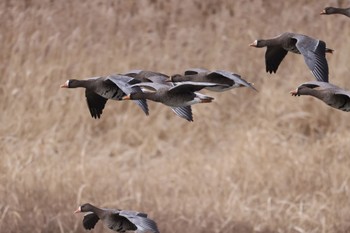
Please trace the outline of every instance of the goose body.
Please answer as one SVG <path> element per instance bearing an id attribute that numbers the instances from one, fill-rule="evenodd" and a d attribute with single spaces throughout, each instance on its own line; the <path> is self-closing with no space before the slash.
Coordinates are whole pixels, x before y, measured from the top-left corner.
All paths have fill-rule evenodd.
<path id="1" fill-rule="evenodd" d="M 156 102 L 160 102 L 168 106 L 173 107 L 178 107 L 187 106 L 199 103 L 203 103 L 212 102 L 213 98 L 196 92 L 206 87 L 221 85 L 219 84 L 200 82 L 183 82 L 173 86 L 157 83 L 141 83 L 133 85 L 145 88 L 153 92 L 145 92 L 147 91 L 133 93 L 130 95 L 131 99 L 148 99 Z"/>
<path id="2" fill-rule="evenodd" d="M 325 55 L 326 52 L 331 53 L 334 51 L 332 49 L 326 48 L 326 44 L 324 41 L 313 38 L 305 35 L 287 32 L 271 39 L 262 39 L 256 40 L 249 46 L 260 48 L 267 47 L 265 58 L 266 72 L 272 73 L 273 71 L 275 74 L 280 64 L 289 51 L 291 52 L 303 55 L 306 64 L 312 73 L 318 81 L 328 82 L 328 64 Z"/>
<path id="3" fill-rule="evenodd" d="M 141 87 L 146 90 L 142 92 L 136 92 L 126 96 L 122 99 L 129 99 L 133 100 L 142 99 L 147 99 L 153 101 L 162 103 L 172 108 L 173 111 L 179 116 L 189 121 L 193 121 L 191 105 L 198 103 L 206 103 L 211 102 L 214 98 L 196 92 L 206 87 L 220 85 L 220 84 L 207 83 L 191 82 L 183 82 L 176 85 L 169 83 L 165 84 L 155 83 L 140 83 L 132 86 L 135 86 Z M 150 91 L 145 91 L 147 90 L 152 90 Z"/>
<path id="4" fill-rule="evenodd" d="M 110 229 L 117 232 L 135 231 L 138 232 L 150 232 L 159 233 L 159 231 L 156 223 L 152 220 L 147 217 L 147 214 L 134 211 L 123 210 L 113 209 L 104 209 L 93 206 L 92 204 L 87 203 L 80 206 L 74 213 L 87 212 L 83 219 L 83 225 L 85 229 L 89 230 L 93 229 L 98 221 L 100 220 Z"/>
<path id="5" fill-rule="evenodd" d="M 108 99 L 117 100 L 121 100 L 123 96 L 124 96 L 133 92 L 141 91 L 140 87 L 132 87 L 133 84 L 141 82 L 130 77 L 119 75 L 111 75 L 106 77 L 95 77 L 83 80 L 71 79 L 66 81 L 61 87 L 64 88 L 85 88 L 85 94 L 88 106 L 90 113 L 93 118 L 100 118 L 103 110 Z M 139 105 L 146 115 L 148 115 L 148 108 L 146 100 L 135 100 L 136 104 Z"/>
<path id="6" fill-rule="evenodd" d="M 321 15 L 339 14 L 346 15 L 344 16 L 350 17 L 350 8 L 342 8 L 330 7 L 326 7 L 321 13 Z"/>
<path id="7" fill-rule="evenodd" d="M 170 77 L 170 81 L 175 82 L 182 82 L 186 81 L 199 82 L 205 82 L 210 83 L 221 84 L 223 85 L 209 86 L 204 88 L 216 92 L 221 92 L 240 87 L 248 87 L 256 91 L 252 84 L 244 80 L 240 75 L 227 71 L 219 70 L 211 72 L 210 71 L 198 68 L 197 69 L 193 69 L 185 71 L 185 75 L 174 75 Z"/>
<path id="8" fill-rule="evenodd" d="M 350 92 L 343 89 L 335 85 L 326 82 L 312 81 L 301 84 L 296 90 L 290 92 L 293 96 L 308 95 L 312 96 L 319 99 L 328 105 L 334 108 L 344 111 L 350 111 Z"/>

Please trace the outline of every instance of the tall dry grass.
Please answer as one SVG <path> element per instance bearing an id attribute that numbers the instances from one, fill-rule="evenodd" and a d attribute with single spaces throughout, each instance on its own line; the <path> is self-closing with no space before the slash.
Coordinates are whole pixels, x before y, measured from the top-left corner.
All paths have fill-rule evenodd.
<path id="1" fill-rule="evenodd" d="M 349 114 L 333 109 L 310 97 L 293 98 L 287 93 L 303 82 L 313 78 L 300 55 L 288 55 L 275 75 L 266 74 L 263 60 L 265 49 L 251 49 L 247 45 L 257 38 L 267 38 L 288 31 L 303 33 L 325 40 L 328 46 L 336 50 L 334 55 L 328 56 L 331 82 L 350 88 L 348 59 L 350 22 L 345 16 L 319 16 L 319 12 L 327 5 L 338 5 L 337 1 L 265 1 L 261 0 L 239 1 L 162 1 L 158 0 L 106 1 L 1 1 L 0 6 L 0 68 L 1 130 L 0 141 L 0 232 L 85 232 L 81 225 L 82 216 L 75 216 L 72 212 L 79 204 L 90 202 L 99 206 L 145 211 L 157 221 L 161 232 L 350 232 L 350 147 Z M 173 74 L 191 67 L 232 70 L 242 75 L 259 89 L 258 93 L 246 89 L 234 90 L 223 93 L 208 93 L 216 98 L 213 104 L 193 106 L 195 122 L 189 123 L 175 116 L 170 109 L 158 104 L 150 103 L 150 117 L 146 116 L 131 102 L 108 102 L 101 120 L 90 118 L 85 102 L 84 90 L 60 90 L 59 85 L 69 78 L 83 78 L 127 71 L 131 69 L 145 69 Z M 110 232 L 99 224 L 94 232 Z M 341 6 L 349 5 L 350 1 L 342 1 Z"/>

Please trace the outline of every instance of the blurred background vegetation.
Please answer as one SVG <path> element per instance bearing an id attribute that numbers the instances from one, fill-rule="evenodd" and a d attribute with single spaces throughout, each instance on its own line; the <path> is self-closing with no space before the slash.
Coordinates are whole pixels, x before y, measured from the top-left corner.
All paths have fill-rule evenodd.
<path id="1" fill-rule="evenodd" d="M 328 57 L 331 83 L 350 89 L 348 54 L 350 50 L 350 20 L 343 15 L 319 16 L 325 5 L 349 7 L 350 1 L 300 0 L 291 1 L 239 0 L 194 0 L 66 1 L 52 0 L 12 1 L 0 1 L 0 104 L 2 111 L 0 115 L 0 232 L 85 232 L 82 226 L 82 216 L 72 214 L 78 205 L 87 202 L 103 207 L 137 210 L 148 213 L 157 223 L 161 232 L 322 232 L 350 232 L 350 161 L 349 150 L 350 126 L 348 113 L 333 109 L 311 97 L 290 97 L 289 92 L 303 82 L 314 79 L 300 55 L 289 54 L 282 63 L 277 73 L 272 75 L 265 72 L 264 49 L 249 48 L 249 44 L 259 38 L 269 38 L 287 31 L 305 34 L 323 40 L 336 52 Z M 100 120 L 91 119 L 86 105 L 83 89 L 63 90 L 58 87 L 70 78 L 81 79 L 138 69 L 150 70 L 171 74 L 180 73 L 191 67 L 228 70 L 240 74 L 259 89 L 259 93 L 243 88 L 221 93 L 203 92 L 216 98 L 213 103 L 193 106 L 194 122 L 190 123 L 174 115 L 170 109 L 160 104 L 150 103 L 150 116 L 146 117 L 134 103 L 109 101 Z M 110 232 L 99 223 L 93 232 Z"/>

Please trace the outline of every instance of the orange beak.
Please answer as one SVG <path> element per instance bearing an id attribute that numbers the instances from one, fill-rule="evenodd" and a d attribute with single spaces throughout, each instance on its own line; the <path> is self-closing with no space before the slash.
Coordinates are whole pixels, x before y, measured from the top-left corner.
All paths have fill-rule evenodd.
<path id="1" fill-rule="evenodd" d="M 122 96 L 122 100 L 130 100 L 130 95 L 130 94 L 123 97 Z"/>
<path id="2" fill-rule="evenodd" d="M 252 43 L 248 45 L 252 47 L 257 47 L 258 41 L 256 40 Z"/>
<path id="3" fill-rule="evenodd" d="M 293 96 L 297 96 L 298 94 L 298 89 L 294 89 L 296 90 L 290 91 L 290 94 Z"/>
<path id="4" fill-rule="evenodd" d="M 81 211 L 81 207 L 79 205 L 79 208 L 73 212 L 76 214 L 76 213 L 80 213 Z"/>
<path id="5" fill-rule="evenodd" d="M 60 86 L 62 88 L 68 88 L 69 83 L 68 79 L 65 83 Z"/>

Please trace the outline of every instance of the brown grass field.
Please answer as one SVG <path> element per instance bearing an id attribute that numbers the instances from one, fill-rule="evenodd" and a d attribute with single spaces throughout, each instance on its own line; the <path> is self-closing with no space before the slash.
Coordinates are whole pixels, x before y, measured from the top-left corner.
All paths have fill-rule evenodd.
<path id="1" fill-rule="evenodd" d="M 256 39 L 272 37 L 286 31 L 306 34 L 326 41 L 328 47 L 335 49 L 334 55 L 327 55 L 332 83 L 350 89 L 349 64 L 350 40 L 350 19 L 342 15 L 320 16 L 319 12 L 327 5 L 347 7 L 350 1 L 300 0 L 289 1 L 239 0 L 194 0 L 64 1 L 54 0 L 10 1 L 0 1 L 0 73 L 0 105 L 2 110 L 0 129 L 0 233 L 19 232 L 86 232 L 82 226 L 82 215 L 74 215 L 73 211 L 82 203 L 89 202 L 98 206 L 143 211 L 156 221 L 162 233 L 185 232 L 292 233 L 317 232 L 350 232 L 350 114 L 332 108 L 311 97 L 291 97 L 289 92 L 300 84 L 314 79 L 300 55 L 289 54 L 282 63 L 277 73 L 272 75 L 265 72 L 264 57 L 265 50 L 247 46 Z M 138 69 L 150 70 L 173 74 L 193 67 L 229 70 L 240 74 L 247 80 L 254 83 L 259 92 L 243 89 L 236 89 L 223 93 L 201 92 L 216 97 L 213 103 L 193 106 L 194 122 L 190 123 L 174 115 L 170 109 L 160 104 L 150 103 L 150 116 L 146 117 L 137 106 L 130 102 L 109 101 L 100 120 L 91 119 L 86 105 L 83 89 L 65 90 L 58 87 L 70 78 L 80 79 Z M 93 232 L 111 232 L 99 222 Z"/>

